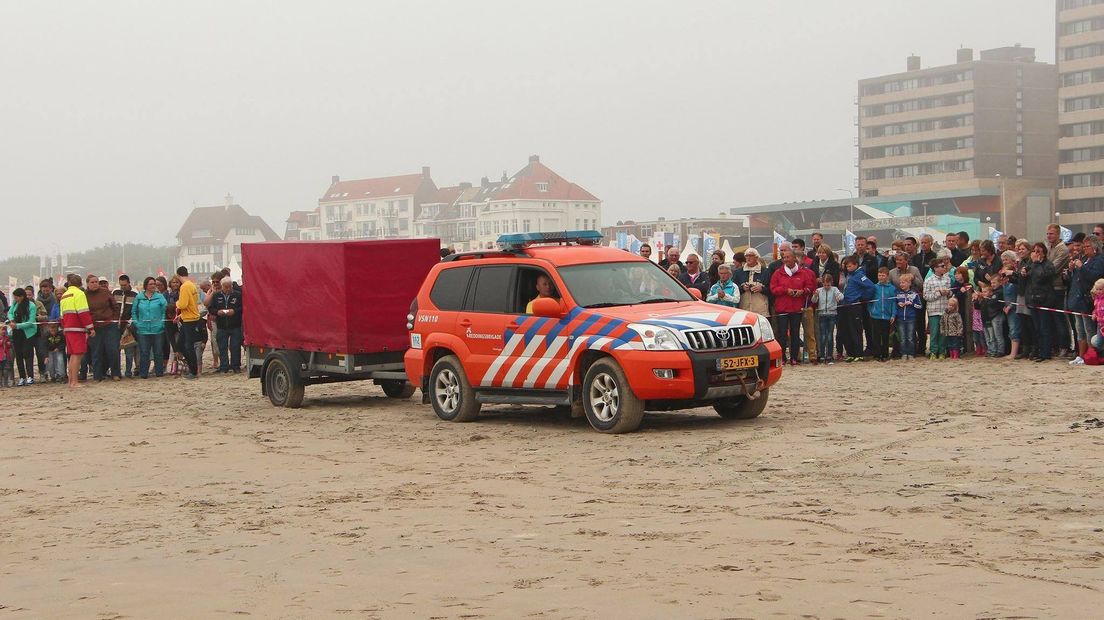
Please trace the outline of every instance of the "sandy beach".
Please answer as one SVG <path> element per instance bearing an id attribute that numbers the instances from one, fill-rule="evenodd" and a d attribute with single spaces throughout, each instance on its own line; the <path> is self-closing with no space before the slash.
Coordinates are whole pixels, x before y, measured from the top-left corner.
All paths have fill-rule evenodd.
<path id="1" fill-rule="evenodd" d="M 252 616 L 270 618 L 598 618 L 863 617 L 1090 618 L 1104 605 L 1104 428 L 1084 420 L 1100 415 L 1100 369 L 970 359 L 963 362 L 870 363 L 788 369 L 763 417 L 749 422 L 725 422 L 709 409 L 647 416 L 640 433 L 607 437 L 555 410 L 489 406 L 476 424 L 442 423 L 417 399 L 394 401 L 368 382 L 310 387 L 303 410 L 274 409 L 259 394 L 259 383 L 239 376 L 206 376 L 198 383 L 169 379 L 101 384 L 73 393 L 55 385 L 0 390 L 0 618 L 179 618 Z"/>

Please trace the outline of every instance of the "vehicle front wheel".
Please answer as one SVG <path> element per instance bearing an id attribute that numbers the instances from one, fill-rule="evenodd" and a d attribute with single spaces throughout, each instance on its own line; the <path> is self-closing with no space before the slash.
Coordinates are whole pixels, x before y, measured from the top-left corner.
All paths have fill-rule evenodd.
<path id="1" fill-rule="evenodd" d="M 749 399 L 743 396 L 729 398 L 717 401 L 713 405 L 715 410 L 723 419 L 739 419 L 743 420 L 756 418 L 764 411 L 768 400 L 769 389 L 763 389 L 755 399 Z"/>
<path id="2" fill-rule="evenodd" d="M 269 362 L 265 372 L 265 390 L 272 404 L 278 407 L 297 408 L 301 406 L 304 396 L 304 387 L 301 383 L 297 383 L 286 359 L 278 356 Z"/>
<path id="3" fill-rule="evenodd" d="M 591 365 L 585 375 L 583 386 L 583 408 L 588 421 L 595 430 L 606 433 L 621 433 L 632 432 L 638 428 L 644 415 L 644 402 L 633 393 L 623 371 L 617 362 L 610 358 L 603 358 Z"/>
<path id="4" fill-rule="evenodd" d="M 402 399 L 410 398 L 415 392 L 415 387 L 407 381 L 397 380 L 384 380 L 379 384 L 386 396 L 391 398 Z"/>
<path id="5" fill-rule="evenodd" d="M 429 376 L 429 400 L 437 416 L 442 420 L 457 422 L 470 422 L 478 418 L 481 407 L 457 357 L 450 355 L 441 358 L 434 365 Z"/>

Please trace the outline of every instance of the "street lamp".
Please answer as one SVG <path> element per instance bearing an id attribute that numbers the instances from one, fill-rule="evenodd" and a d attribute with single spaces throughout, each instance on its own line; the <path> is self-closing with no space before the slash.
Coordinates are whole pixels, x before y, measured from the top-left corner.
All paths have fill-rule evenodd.
<path id="1" fill-rule="evenodd" d="M 927 227 L 927 213 L 928 201 L 922 201 L 923 215 L 924 220 L 923 221 L 924 223 L 922 227 L 922 234 L 927 234 L 926 225 Z"/>
<path id="2" fill-rule="evenodd" d="M 1057 211 L 1053 214 L 1055 215 L 1056 223 L 1057 224 L 1060 226 L 1060 212 L 1057 212 Z"/>
<path id="3" fill-rule="evenodd" d="M 996 173 L 995 178 L 1000 182 L 1000 205 L 1001 221 L 1000 221 L 1002 228 L 1004 228 L 1006 232 L 1009 230 L 1007 219 L 1005 199 L 1005 186 L 1004 179 L 1002 178 L 1000 173 Z"/>
<path id="4" fill-rule="evenodd" d="M 849 194 L 850 212 L 850 224 L 851 231 L 853 234 L 853 221 L 854 195 L 852 189 L 836 188 L 836 191 L 846 192 Z"/>

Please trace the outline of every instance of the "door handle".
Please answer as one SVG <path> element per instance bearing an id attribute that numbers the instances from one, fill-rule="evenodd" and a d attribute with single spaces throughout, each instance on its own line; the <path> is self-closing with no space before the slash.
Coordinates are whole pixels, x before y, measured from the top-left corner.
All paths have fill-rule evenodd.
<path id="1" fill-rule="evenodd" d="M 512 322 L 507 325 L 508 329 L 517 331 L 520 327 L 520 325 L 516 322 Z"/>
<path id="2" fill-rule="evenodd" d="M 461 319 L 458 323 L 461 327 L 466 327 L 464 328 L 471 326 L 472 322 L 468 319 Z"/>

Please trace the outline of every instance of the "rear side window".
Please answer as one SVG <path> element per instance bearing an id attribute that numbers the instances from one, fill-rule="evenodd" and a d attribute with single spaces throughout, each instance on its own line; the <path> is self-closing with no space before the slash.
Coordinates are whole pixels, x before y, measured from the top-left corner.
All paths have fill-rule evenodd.
<path id="1" fill-rule="evenodd" d="M 480 267 L 477 277 L 474 294 L 470 303 L 473 312 L 507 313 L 512 311 L 513 305 L 510 293 L 511 280 L 514 269 L 510 266 Z"/>
<path id="2" fill-rule="evenodd" d="M 461 267 L 459 268 L 445 269 L 440 272 L 430 294 L 430 299 L 438 309 L 446 311 L 458 311 L 462 309 L 465 297 L 474 267 Z"/>

